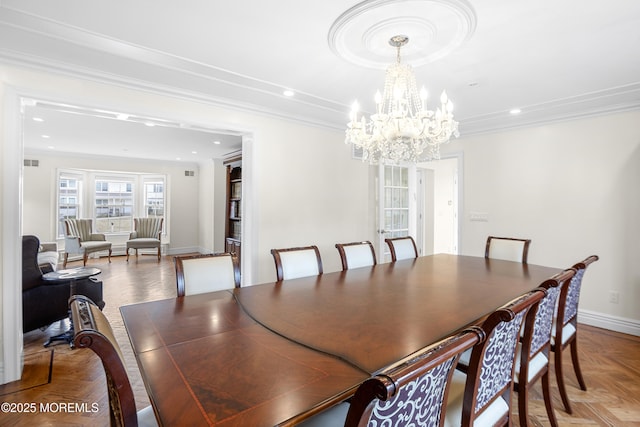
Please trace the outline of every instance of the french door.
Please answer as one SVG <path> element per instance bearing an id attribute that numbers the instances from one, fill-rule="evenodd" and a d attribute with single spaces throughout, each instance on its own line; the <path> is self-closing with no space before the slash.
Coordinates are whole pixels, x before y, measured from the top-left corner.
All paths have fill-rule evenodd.
<path id="1" fill-rule="evenodd" d="M 384 240 L 387 238 L 400 237 L 411 235 L 415 238 L 416 220 L 416 166 L 384 165 L 380 165 L 378 180 L 379 184 L 378 197 L 378 251 L 380 262 L 388 262 L 390 258 L 389 249 Z"/>

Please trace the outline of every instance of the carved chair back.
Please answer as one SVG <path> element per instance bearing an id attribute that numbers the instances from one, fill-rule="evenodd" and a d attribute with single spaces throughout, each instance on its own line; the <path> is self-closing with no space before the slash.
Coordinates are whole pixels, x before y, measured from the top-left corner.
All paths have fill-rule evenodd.
<path id="1" fill-rule="evenodd" d="M 321 258 L 319 250 L 317 246 L 313 245 L 312 246 L 288 248 L 282 249 L 272 249 L 271 253 L 274 258 L 276 270 L 276 276 L 278 281 L 303 277 L 318 275 L 322 274 L 323 270 Z"/>
<path id="2" fill-rule="evenodd" d="M 240 271 L 238 261 L 236 257 L 228 253 L 221 253 L 217 254 L 203 254 L 197 255 L 176 257 L 175 262 L 177 286 L 177 295 L 180 296 L 190 295 L 229 289 L 236 287 L 240 287 Z"/>
<path id="3" fill-rule="evenodd" d="M 528 253 L 531 240 L 518 238 L 489 236 L 487 239 L 485 249 L 485 258 L 500 259 L 504 260 L 521 262 L 526 265 L 528 258 Z"/>
<path id="4" fill-rule="evenodd" d="M 70 308 L 75 332 L 74 343 L 76 348 L 88 348 L 95 352 L 101 359 L 105 371 L 109 398 L 109 406 L 111 426 L 138 426 L 138 420 L 133 391 L 127 374 L 125 361 L 108 320 L 96 305 L 87 297 L 80 295 L 73 295 L 70 300 Z"/>
<path id="5" fill-rule="evenodd" d="M 394 262 L 398 260 L 417 258 L 418 254 L 417 247 L 414 240 L 411 236 L 391 238 L 384 239 L 390 249 L 391 257 L 391 261 Z"/>
<path id="6" fill-rule="evenodd" d="M 460 354 L 484 339 L 485 335 L 482 329 L 475 327 L 463 331 L 425 349 L 364 382 L 357 390 L 352 401 L 346 418 L 345 427 L 352 427 L 374 425 L 397 425 L 442 426 L 444 422 L 443 410 L 453 372 Z"/>
<path id="7" fill-rule="evenodd" d="M 374 247 L 370 241 L 361 241 L 363 242 L 339 243 L 335 245 L 341 258 L 342 266 L 343 271 L 348 269 L 376 265 L 376 257 Z"/>

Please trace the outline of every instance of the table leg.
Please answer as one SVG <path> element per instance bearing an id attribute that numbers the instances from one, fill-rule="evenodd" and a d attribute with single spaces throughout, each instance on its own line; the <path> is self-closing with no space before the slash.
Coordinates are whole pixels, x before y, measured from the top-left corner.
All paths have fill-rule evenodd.
<path id="1" fill-rule="evenodd" d="M 52 344 L 57 341 L 63 341 L 67 343 L 73 350 L 74 346 L 74 330 L 73 321 L 70 309 L 68 313 L 69 318 L 70 326 L 68 330 L 62 333 L 55 336 L 51 337 L 44 343 L 44 348 L 48 347 Z M 70 297 L 76 294 L 76 279 L 70 279 Z"/>

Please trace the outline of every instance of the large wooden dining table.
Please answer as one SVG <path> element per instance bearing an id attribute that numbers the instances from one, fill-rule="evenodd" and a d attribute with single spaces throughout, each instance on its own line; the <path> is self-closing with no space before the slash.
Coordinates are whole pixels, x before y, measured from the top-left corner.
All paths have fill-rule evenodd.
<path id="1" fill-rule="evenodd" d="M 270 426 L 292 425 L 351 396 L 362 381 L 393 364 L 467 326 L 474 324 L 500 306 L 536 287 L 561 269 L 467 256 L 435 255 L 357 269 L 197 295 L 124 306 L 121 311 L 151 402 L 162 425 Z"/>

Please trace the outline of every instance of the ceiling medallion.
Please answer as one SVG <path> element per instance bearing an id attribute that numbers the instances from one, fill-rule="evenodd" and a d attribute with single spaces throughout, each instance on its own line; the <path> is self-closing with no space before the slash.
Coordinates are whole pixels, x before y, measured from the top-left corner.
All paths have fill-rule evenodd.
<path id="1" fill-rule="evenodd" d="M 418 66 L 433 62 L 447 55 L 471 37 L 476 29 L 476 12 L 467 0 L 369 0 L 360 3 L 343 13 L 331 26 L 328 36 L 329 46 L 336 55 L 352 63 L 369 68 L 385 69 L 388 65 L 388 41 L 397 34 L 405 34 L 411 38 L 411 43 L 403 51 L 403 57 L 414 66 Z"/>

